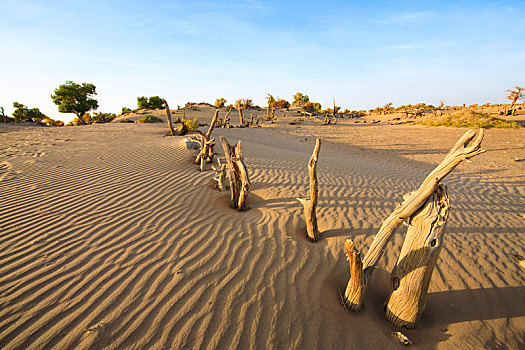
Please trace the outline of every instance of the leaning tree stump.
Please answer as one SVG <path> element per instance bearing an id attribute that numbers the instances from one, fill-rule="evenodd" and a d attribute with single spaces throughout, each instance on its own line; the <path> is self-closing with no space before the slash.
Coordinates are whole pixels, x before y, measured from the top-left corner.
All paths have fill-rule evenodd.
<path id="1" fill-rule="evenodd" d="M 457 142 L 441 163 L 430 173 L 417 190 L 412 192 L 407 195 L 405 200 L 399 205 L 395 209 L 391 214 L 383 223 L 375 237 L 363 261 L 359 260 L 356 264 L 360 265 L 361 273 L 353 278 L 351 277 L 345 292 L 344 301 L 347 307 L 354 312 L 360 310 L 366 294 L 367 284 L 375 266 L 381 257 L 385 247 L 393 234 L 402 223 L 407 221 L 427 200 L 439 185 L 441 180 L 457 167 L 460 163 L 484 152 L 481 148 L 481 143 L 483 139 L 483 129 L 479 129 L 479 133 L 471 146 L 468 146 L 477 134 L 474 130 L 467 131 Z M 353 260 L 359 255 L 346 253 L 352 267 Z M 360 278 L 363 280 L 358 283 L 352 282 L 356 278 Z"/>
<path id="2" fill-rule="evenodd" d="M 247 208 L 246 203 L 250 188 L 250 182 L 246 166 L 244 162 L 241 147 L 241 140 L 234 146 L 230 146 L 226 138 L 221 135 L 220 138 L 224 151 L 227 164 L 227 172 L 230 184 L 231 200 L 231 204 L 232 208 L 236 208 L 241 211 L 245 211 Z"/>
<path id="3" fill-rule="evenodd" d="M 318 199 L 318 191 L 319 193 L 316 167 L 321 144 L 320 138 L 317 138 L 313 152 L 308 164 L 309 175 L 310 179 L 310 198 L 296 198 L 303 205 L 306 221 L 308 238 L 315 243 L 319 239 L 320 234 L 318 228 L 316 214 L 316 210 Z"/>
<path id="4" fill-rule="evenodd" d="M 446 187 L 439 185 L 419 210 L 409 218 L 409 227 L 396 265 L 391 273 L 390 284 L 390 291 L 386 304 L 386 317 L 388 321 L 399 327 L 404 326 L 408 328 L 413 328 L 425 310 L 427 293 L 433 271 L 437 262 L 442 246 L 444 230 L 450 207 Z"/>

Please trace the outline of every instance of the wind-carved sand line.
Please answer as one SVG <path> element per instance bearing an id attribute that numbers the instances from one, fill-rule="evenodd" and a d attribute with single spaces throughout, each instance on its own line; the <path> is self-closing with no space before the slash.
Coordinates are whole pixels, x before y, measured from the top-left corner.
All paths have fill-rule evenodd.
<path id="1" fill-rule="evenodd" d="M 0 181 L 3 181 L 10 172 L 12 167 L 11 163 L 7 161 L 2 161 L 4 162 L 0 162 Z"/>

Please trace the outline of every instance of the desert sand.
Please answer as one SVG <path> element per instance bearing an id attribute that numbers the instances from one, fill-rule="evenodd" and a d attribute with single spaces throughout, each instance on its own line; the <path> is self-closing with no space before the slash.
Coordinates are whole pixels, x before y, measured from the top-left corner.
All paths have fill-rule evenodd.
<path id="1" fill-rule="evenodd" d="M 400 329 L 386 322 L 382 305 L 388 292 L 389 274 L 397 259 L 406 229 L 399 230 L 390 242 L 372 279 L 362 312 L 346 312 L 340 301 L 350 274 L 343 247 L 344 240 L 350 237 L 364 254 L 381 224 L 408 191 L 414 190 L 446 154 L 466 129 L 409 125 L 388 125 L 388 116 L 379 124 L 356 124 L 346 118 L 334 126 L 288 116 L 257 128 L 214 129 L 212 136 L 224 135 L 232 144 L 240 139 L 252 186 L 246 213 L 230 209 L 228 193 L 215 190 L 211 171 L 200 172 L 194 162 L 197 151 L 185 148 L 183 137 L 166 137 L 166 124 L 130 124 L 116 123 L 57 128 L 13 125 L 0 125 L 0 348 L 5 349 L 195 349 L 202 348 L 225 349 L 386 349 L 403 347 L 390 333 L 399 329 L 413 342 L 413 349 L 516 349 L 525 347 L 525 270 L 511 259 L 512 254 L 525 255 L 525 196 L 524 165 L 525 151 L 525 129 L 487 129 L 482 148 L 489 151 L 461 165 L 445 179 L 452 207 L 446 230 L 445 243 L 431 281 L 426 310 L 415 330 Z M 296 198 L 308 195 L 307 163 L 317 136 L 323 140 L 318 167 L 320 198 L 317 213 L 322 238 L 317 244 L 307 241 L 302 207 Z M 208 123 L 213 115 L 211 107 L 185 113 Z M 215 148 L 220 157 L 223 153 L 219 143 Z M 239 124 L 233 113 L 232 124 Z"/>

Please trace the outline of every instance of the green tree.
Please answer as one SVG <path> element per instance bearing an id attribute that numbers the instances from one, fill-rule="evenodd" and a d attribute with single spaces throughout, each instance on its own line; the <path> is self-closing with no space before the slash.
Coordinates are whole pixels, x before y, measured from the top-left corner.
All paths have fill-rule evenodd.
<path id="1" fill-rule="evenodd" d="M 137 102 L 139 110 L 140 109 L 164 109 L 164 104 L 162 100 L 159 96 L 153 96 L 148 98 L 144 96 L 140 96 L 142 97 L 137 97 Z"/>
<path id="2" fill-rule="evenodd" d="M 58 107 L 58 111 L 62 113 L 72 113 L 76 114 L 80 124 L 86 124 L 83 118 L 84 114 L 93 109 L 98 109 L 98 101 L 91 97 L 96 94 L 96 87 L 92 84 L 86 83 L 78 84 L 71 81 L 66 81 L 66 83 L 59 86 L 51 97 L 53 101 Z"/>
<path id="3" fill-rule="evenodd" d="M 227 102 L 226 99 L 222 98 L 217 98 L 219 99 L 216 99 L 215 103 L 215 107 L 220 108 L 224 107 L 225 103 Z"/>
<path id="4" fill-rule="evenodd" d="M 150 97 L 148 102 L 150 110 L 151 109 L 163 109 L 165 108 L 162 100 L 159 96 L 153 96 L 151 97 Z"/>
<path id="5" fill-rule="evenodd" d="M 139 97 L 137 97 L 137 104 L 139 109 L 147 109 L 149 108 L 148 99 L 147 97 L 143 96 Z"/>
<path id="6" fill-rule="evenodd" d="M 297 106 L 301 106 L 310 101 L 308 96 L 301 93 L 302 92 L 297 92 L 297 93 L 293 95 L 293 100 L 294 98 L 293 105 Z"/>
<path id="7" fill-rule="evenodd" d="M 20 122 L 28 121 L 29 122 L 39 121 L 48 118 L 37 108 L 29 108 L 24 105 L 14 101 L 13 106 L 15 109 L 12 115 L 15 121 Z"/>

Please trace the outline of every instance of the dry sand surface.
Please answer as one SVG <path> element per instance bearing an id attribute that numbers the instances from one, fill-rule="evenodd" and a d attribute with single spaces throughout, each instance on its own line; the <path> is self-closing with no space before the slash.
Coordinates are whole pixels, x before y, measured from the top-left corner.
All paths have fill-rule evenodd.
<path id="1" fill-rule="evenodd" d="M 371 281 L 364 309 L 358 313 L 345 312 L 340 301 L 350 273 L 342 243 L 350 236 L 364 254 L 379 227 L 405 193 L 415 189 L 466 130 L 405 125 L 355 124 L 348 119 L 335 126 L 322 126 L 315 120 L 289 126 L 292 116 L 258 128 L 214 129 L 213 136 L 225 135 L 232 144 L 240 139 L 252 184 L 247 213 L 229 208 L 229 193 L 214 190 L 211 171 L 201 173 L 193 162 L 197 151 L 185 149 L 181 137 L 163 137 L 167 130 L 164 124 L 108 124 L 59 128 L 0 125 L 0 349 L 67 349 L 72 348 L 115 349 L 251 349 L 387 349 L 404 347 L 389 334 L 398 329 L 384 319 L 383 303 L 388 291 L 389 275 L 399 253 L 405 230 L 400 230 L 390 242 Z M 487 130 L 483 147 L 489 151 L 463 164 L 445 179 L 452 206 L 445 237 L 445 244 L 432 278 L 425 313 L 415 330 L 400 329 L 412 340 L 414 349 L 517 349 L 525 347 L 525 271 L 510 258 L 512 254 L 525 255 L 524 163 L 512 159 L 525 159 L 525 130 Z M 318 166 L 320 193 L 318 218 L 323 240 L 317 243 L 307 242 L 302 208 L 295 198 L 305 196 L 308 188 L 307 164 L 317 135 L 323 139 Z M 213 114 L 210 108 L 187 113 L 208 122 Z M 239 120 L 232 114 L 233 125 Z"/>

